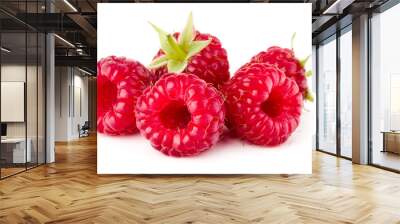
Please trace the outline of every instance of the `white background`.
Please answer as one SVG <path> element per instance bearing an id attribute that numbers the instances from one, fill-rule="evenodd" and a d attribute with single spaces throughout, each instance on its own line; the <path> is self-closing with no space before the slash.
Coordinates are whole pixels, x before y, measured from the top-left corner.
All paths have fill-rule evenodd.
<path id="1" fill-rule="evenodd" d="M 290 48 L 291 35 L 296 32 L 294 48 L 297 56 L 302 59 L 311 54 L 311 4 L 263 4 L 259 3 L 227 4 L 159 4 L 145 3 L 143 4 L 98 4 L 98 59 L 111 55 L 124 56 L 140 61 L 143 65 L 148 65 L 159 48 L 159 40 L 157 35 L 148 22 L 152 22 L 168 32 L 181 31 L 185 24 L 189 12 L 193 12 L 195 28 L 201 32 L 209 33 L 219 38 L 228 53 L 231 75 L 254 55 L 274 45 Z M 258 147 L 236 139 L 225 139 L 209 150 L 196 157 L 186 158 L 177 158 L 167 157 L 151 147 L 150 143 L 139 134 L 122 137 L 110 137 L 98 134 L 98 173 L 103 174 L 210 174 L 237 174 L 252 173 L 256 174 L 273 173 L 311 173 L 311 165 L 312 135 L 315 127 L 313 111 L 303 111 L 302 121 L 299 127 L 287 142 L 277 147 Z M 311 60 L 306 65 L 307 70 L 311 70 Z M 312 104 L 307 106 L 313 109 Z"/>

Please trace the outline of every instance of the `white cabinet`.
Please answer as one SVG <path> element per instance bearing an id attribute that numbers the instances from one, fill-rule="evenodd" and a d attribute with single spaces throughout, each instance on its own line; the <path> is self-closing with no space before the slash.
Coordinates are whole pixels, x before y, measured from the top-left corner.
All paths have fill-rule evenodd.
<path id="1" fill-rule="evenodd" d="M 25 143 L 25 138 L 8 138 L 6 139 L 2 139 L 1 141 L 2 147 L 5 147 L 5 150 L 12 152 L 12 163 L 20 163 L 31 162 L 32 160 L 32 149 L 31 151 L 32 146 L 32 142 L 30 138 L 29 137 Z M 27 143 L 26 152 L 25 149 L 25 144 Z M 8 159 L 11 160 L 11 158 Z"/>

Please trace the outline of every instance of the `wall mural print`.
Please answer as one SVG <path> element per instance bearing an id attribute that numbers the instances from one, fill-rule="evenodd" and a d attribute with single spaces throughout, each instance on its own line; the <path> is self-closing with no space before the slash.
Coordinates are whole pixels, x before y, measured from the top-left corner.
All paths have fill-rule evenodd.
<path id="1" fill-rule="evenodd" d="M 280 173 L 311 173 L 312 132 L 315 127 L 313 95 L 311 88 L 311 64 L 308 60 L 311 56 L 311 4 L 190 4 L 186 3 L 156 4 L 106 4 L 98 5 L 98 84 L 98 174 L 257 174 Z"/>

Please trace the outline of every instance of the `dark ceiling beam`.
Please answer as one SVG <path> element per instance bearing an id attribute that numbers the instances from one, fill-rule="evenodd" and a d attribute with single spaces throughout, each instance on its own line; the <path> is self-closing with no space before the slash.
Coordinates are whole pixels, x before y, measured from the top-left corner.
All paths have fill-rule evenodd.
<path id="1" fill-rule="evenodd" d="M 97 71 L 96 69 L 98 68 L 94 68 L 94 69 L 90 67 L 89 67 L 79 66 L 81 67 L 77 67 L 85 71 L 86 72 L 90 73 L 92 75 L 96 75 Z"/>
<path id="2" fill-rule="evenodd" d="M 312 27 L 312 31 L 313 33 L 319 31 L 317 30 L 321 30 L 325 27 L 323 26 L 327 27 L 327 23 L 328 25 L 329 26 L 328 22 L 334 19 L 336 17 L 334 16 L 321 16 L 320 18 L 319 16 L 315 22 L 313 22 Z"/>
<path id="3" fill-rule="evenodd" d="M 80 31 L 83 29 L 66 15 L 61 13 L 26 13 L 20 13 L 15 16 L 18 20 L 23 22 L 34 28 L 43 32 L 54 32 L 75 31 Z"/>
<path id="4" fill-rule="evenodd" d="M 90 37 L 86 39 L 88 40 L 86 41 L 92 41 L 91 45 L 93 46 L 97 44 L 95 43 L 94 43 L 97 37 L 97 30 L 90 24 L 86 18 L 79 14 L 68 14 L 68 17 L 81 27 L 84 32 Z"/>
<path id="5" fill-rule="evenodd" d="M 26 21 L 25 20 L 20 18 L 16 15 L 15 15 L 12 13 L 0 7 L 0 12 L 6 16 L 5 18 L 14 20 L 15 22 L 25 26 L 27 27 L 25 28 L 29 28 L 34 30 L 35 28 L 30 25 L 31 24 L 26 23 Z M 2 28 L 3 30 L 3 27 Z"/>
<path id="6" fill-rule="evenodd" d="M 321 9 L 320 7 L 319 11 L 320 15 L 314 16 L 313 14 L 313 18 L 316 19 L 312 24 L 312 28 L 313 36 L 315 36 L 319 33 L 327 29 L 334 23 L 339 20 L 340 17 L 343 16 L 344 10 L 356 1 L 354 0 L 337 0 L 333 2 Z"/>
<path id="7" fill-rule="evenodd" d="M 97 10 L 95 6 L 94 6 L 90 0 L 86 0 L 87 4 L 92 8 L 94 12 L 97 12 Z"/>
<path id="8" fill-rule="evenodd" d="M 380 13 L 381 13 L 393 7 L 398 4 L 400 4 L 400 0 L 390 0 L 383 2 L 377 0 L 372 3 L 371 2 L 372 7 L 375 7 L 375 12 Z"/>
<path id="9" fill-rule="evenodd" d="M 344 10 L 354 2 L 356 1 L 354 0 L 335 0 L 337 1 L 332 1 L 332 3 L 326 7 L 323 11 L 323 14 L 329 13 L 332 14 L 342 14 Z"/>
<path id="10" fill-rule="evenodd" d="M 352 24 L 352 20 L 353 16 L 351 15 L 347 15 L 331 24 L 327 27 L 323 29 L 320 33 L 316 34 L 313 35 L 313 38 L 312 43 L 314 44 L 318 44 L 322 42 L 332 36 L 335 35 L 338 29 L 340 30 Z"/>
<path id="11" fill-rule="evenodd" d="M 370 8 L 366 7 L 376 0 L 335 0 L 331 4 L 322 6 L 322 4 L 320 9 L 313 12 L 315 14 L 320 14 L 320 16 L 313 16 L 312 32 L 313 40 L 314 44 L 324 40 L 334 34 L 337 30 L 347 26 L 351 21 L 351 19 L 358 16 L 363 13 L 367 12 Z"/>
<path id="12" fill-rule="evenodd" d="M 87 42 L 88 40 L 90 45 L 95 46 L 96 44 L 97 32 L 96 28 L 92 26 L 88 20 L 83 16 L 82 16 L 78 1 L 69 1 L 69 3 L 73 5 L 73 7 L 80 11 L 79 12 L 65 13 L 69 19 L 70 18 L 73 21 L 86 33 L 89 38 L 87 38 Z M 54 3 L 56 7 L 61 8 L 62 8 L 66 6 L 65 2 L 61 1 L 57 1 Z M 93 6 L 89 4 L 89 6 L 93 7 Z"/>
<path id="13" fill-rule="evenodd" d="M 55 50 L 56 52 L 56 56 L 71 56 L 71 53 L 73 57 L 73 55 L 82 56 L 89 56 L 96 57 L 97 53 L 97 49 L 96 48 L 88 47 L 80 47 L 78 48 L 82 50 L 82 55 L 79 55 L 77 51 L 77 49 L 73 48 L 64 47 L 56 46 Z"/>
<path id="14" fill-rule="evenodd" d="M 87 67 L 93 69 L 91 70 L 96 70 L 96 64 L 97 62 L 95 57 L 91 56 L 55 56 L 55 65 L 58 66 L 72 66 Z"/>
<path id="15" fill-rule="evenodd" d="M 18 31 L 25 30 L 26 28 L 26 26 L 24 24 L 17 22 L 13 19 L 5 18 L 1 19 L 0 18 L 1 27 L 1 31 L 4 32 L 11 31 L 9 32 L 15 31 L 13 32 Z"/>
<path id="16" fill-rule="evenodd" d="M 67 34 L 80 33 L 83 31 L 87 37 L 78 41 L 87 44 L 90 46 L 96 46 L 97 30 L 89 23 L 87 19 L 78 13 L 66 13 L 68 14 L 60 13 L 26 13 L 20 13 L 16 15 L 11 15 L 0 20 L 1 25 L 2 23 L 2 30 L 7 31 L 25 30 L 27 26 L 34 30 L 42 32 L 53 32 L 58 33 L 67 32 Z M 74 40 L 76 38 L 71 38 Z"/>

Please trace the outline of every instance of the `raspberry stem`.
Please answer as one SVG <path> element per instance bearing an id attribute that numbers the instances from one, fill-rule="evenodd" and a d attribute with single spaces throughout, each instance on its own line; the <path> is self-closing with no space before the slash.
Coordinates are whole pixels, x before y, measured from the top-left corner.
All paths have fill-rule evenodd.
<path id="1" fill-rule="evenodd" d="M 305 95 L 305 99 L 310 102 L 313 102 L 314 101 L 314 97 L 312 93 L 308 88 Z"/>
<path id="2" fill-rule="evenodd" d="M 172 72 L 179 73 L 185 70 L 186 67 L 190 58 L 197 54 L 206 47 L 210 44 L 211 40 L 194 41 L 196 33 L 194 27 L 193 22 L 192 13 L 190 13 L 186 24 L 180 36 L 178 42 L 173 35 L 169 34 L 156 26 L 154 24 L 150 23 L 157 33 L 158 33 L 161 47 L 161 49 L 165 55 L 159 57 L 154 59 L 149 66 L 151 68 L 157 68 L 163 66 L 167 64 L 168 72 Z"/>
<path id="3" fill-rule="evenodd" d="M 296 33 L 295 31 L 292 35 L 291 40 L 291 48 L 293 52 L 294 50 L 294 41 L 296 37 Z"/>
<path id="4" fill-rule="evenodd" d="M 310 55 L 307 56 L 307 57 L 301 60 L 300 61 L 301 66 L 304 68 L 305 64 L 306 64 L 310 57 Z"/>

